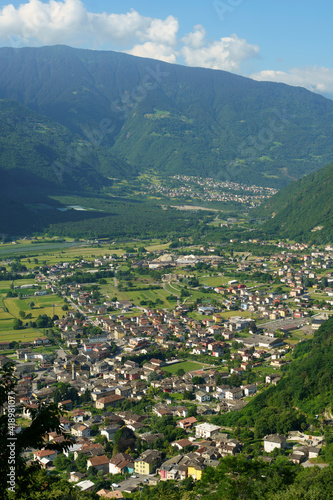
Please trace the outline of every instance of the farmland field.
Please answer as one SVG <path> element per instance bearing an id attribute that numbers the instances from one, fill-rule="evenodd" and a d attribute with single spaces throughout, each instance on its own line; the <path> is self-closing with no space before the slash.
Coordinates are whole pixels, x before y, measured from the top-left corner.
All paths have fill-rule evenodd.
<path id="1" fill-rule="evenodd" d="M 13 342 L 15 341 L 30 342 L 39 337 L 45 336 L 43 330 L 41 330 L 30 328 L 19 330 L 13 330 L 10 324 L 5 325 L 4 326 L 0 320 L 0 342 Z M 12 325 L 12 320 L 11 323 Z"/>
<path id="2" fill-rule="evenodd" d="M 168 366 L 164 366 L 162 369 L 167 372 L 172 373 L 177 373 L 178 369 L 183 369 L 186 373 L 188 372 L 202 369 L 203 365 L 199 363 L 190 361 L 184 361 L 186 362 L 176 363 L 175 364 Z"/>
<path id="3" fill-rule="evenodd" d="M 9 312 L 13 317 L 20 318 L 19 313 L 21 311 L 32 314 L 32 319 L 36 319 L 40 315 L 45 314 L 51 317 L 55 314 L 62 318 L 64 313 L 61 307 L 65 303 L 62 299 L 54 295 L 47 296 L 34 296 L 27 299 L 9 298 L 3 300 L 4 304 Z M 34 308 L 30 310 L 29 304 L 31 301 L 35 304 Z"/>
<path id="4" fill-rule="evenodd" d="M 120 291 L 117 286 L 116 288 L 113 284 L 101 285 L 101 291 L 106 294 L 110 298 L 116 296 L 120 300 L 128 300 L 136 304 L 140 304 L 141 301 L 151 301 L 156 302 L 157 298 L 162 301 L 161 307 L 168 308 L 170 309 L 174 307 L 175 301 L 170 302 L 165 298 L 171 294 L 162 288 L 154 290 L 149 289 L 147 285 L 147 289 L 139 290 L 134 290 Z M 136 283 L 141 287 L 145 286 L 141 282 Z"/>

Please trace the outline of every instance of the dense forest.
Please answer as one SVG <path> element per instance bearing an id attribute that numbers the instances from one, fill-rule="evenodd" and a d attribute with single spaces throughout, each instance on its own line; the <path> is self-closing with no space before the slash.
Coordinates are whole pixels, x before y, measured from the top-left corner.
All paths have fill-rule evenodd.
<path id="1" fill-rule="evenodd" d="M 263 203 L 254 213 L 260 217 L 270 217 L 270 219 L 263 227 L 263 231 L 272 236 L 286 237 L 294 239 L 319 243 L 330 243 L 333 239 L 333 163 L 291 184 L 284 188 L 271 198 Z"/>

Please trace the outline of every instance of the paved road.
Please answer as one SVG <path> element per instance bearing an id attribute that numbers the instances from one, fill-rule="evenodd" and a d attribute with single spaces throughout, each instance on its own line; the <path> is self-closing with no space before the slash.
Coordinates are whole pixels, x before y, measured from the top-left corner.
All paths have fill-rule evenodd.
<path id="1" fill-rule="evenodd" d="M 119 483 L 120 488 L 115 488 L 115 490 L 125 491 L 129 489 L 136 488 L 137 488 L 139 484 L 148 484 L 148 481 L 144 481 L 148 479 L 149 479 L 150 475 L 136 474 L 136 478 L 131 477 Z M 154 475 L 150 476 L 153 477 L 153 476 Z"/>
<path id="2" fill-rule="evenodd" d="M 313 463 L 308 460 L 305 462 L 301 463 L 301 464 L 304 468 L 313 467 L 318 467 L 322 469 L 322 468 L 329 467 L 329 464 L 321 464 Z"/>
<path id="3" fill-rule="evenodd" d="M 287 318 L 283 319 L 275 320 L 273 321 L 264 323 L 257 325 L 260 327 L 264 327 L 268 328 L 272 327 L 275 329 L 277 329 L 294 325 L 299 326 L 305 324 L 307 320 L 306 318 Z"/>
<path id="4" fill-rule="evenodd" d="M 164 284 L 162 286 L 164 290 L 168 293 L 177 297 L 177 306 L 181 305 L 180 304 L 180 302 L 179 295 L 171 291 L 166 289 L 166 284 L 170 284 L 168 285 L 173 288 L 175 287 L 172 287 L 171 283 L 162 283 Z"/>

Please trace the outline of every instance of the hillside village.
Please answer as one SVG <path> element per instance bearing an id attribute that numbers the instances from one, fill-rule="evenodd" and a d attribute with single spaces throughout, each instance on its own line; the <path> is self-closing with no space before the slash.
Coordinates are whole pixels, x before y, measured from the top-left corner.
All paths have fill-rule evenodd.
<path id="1" fill-rule="evenodd" d="M 26 459 L 39 461 L 44 468 L 64 474 L 84 491 L 99 491 L 105 498 L 121 498 L 122 492 L 130 494 L 145 483 L 151 485 L 164 480 L 201 479 L 202 471 L 209 466 L 218 466 L 219 458 L 247 452 L 247 445 L 238 429 L 221 427 L 210 422 L 214 416 L 241 409 L 267 386 L 278 384 L 297 344 L 313 334 L 330 314 L 333 304 L 332 246 L 322 249 L 278 242 L 276 254 L 247 257 L 251 254 L 218 255 L 214 247 L 173 251 L 160 250 L 146 254 L 125 253 L 51 264 L 34 271 L 29 285 L 15 286 L 18 279 L 31 274 L 31 270 L 20 271 L 7 300 L 26 300 L 45 294 L 64 300 L 63 317 L 54 316 L 44 329 L 44 334 L 29 342 L 0 342 L 0 365 L 13 359 L 19 380 L 16 401 L 21 408 L 16 431 L 27 425 L 39 403 L 54 401 L 64 412 L 61 422 L 63 431 L 72 437 L 72 445 L 64 455 L 48 449 L 48 442 L 63 442 L 65 436 L 49 433 L 45 438 L 45 448 L 28 451 Z M 286 435 L 277 434 L 265 436 L 258 452 L 265 461 L 273 461 L 277 450 L 285 450 L 292 462 L 310 464 L 320 453 L 324 437 L 289 431 Z M 136 289 L 169 292 L 160 303 L 144 300 L 135 303 L 130 297 Z M 3 261 L 2 274 L 8 274 L 12 260 Z M 118 291 L 119 298 L 108 293 L 108 286 Z M 221 285 L 206 285 L 214 279 Z M 165 307 L 167 301 L 174 303 L 173 307 Z M 20 299 L 14 298 L 19 292 L 23 293 Z"/>

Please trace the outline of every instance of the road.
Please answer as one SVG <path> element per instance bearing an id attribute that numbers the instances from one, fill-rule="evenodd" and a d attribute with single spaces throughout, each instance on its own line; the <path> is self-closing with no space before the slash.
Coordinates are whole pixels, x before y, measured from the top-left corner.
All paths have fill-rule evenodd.
<path id="1" fill-rule="evenodd" d="M 114 277 L 114 286 L 116 287 L 118 286 L 118 282 L 116 276 L 117 271 L 118 271 L 120 267 L 119 265 L 115 268 L 114 272 L 115 276 Z"/>
<path id="2" fill-rule="evenodd" d="M 121 491 L 125 491 L 133 489 L 135 489 L 141 484 L 148 484 L 147 478 L 148 479 L 154 477 L 154 474 L 150 475 L 138 474 L 134 474 L 138 477 L 134 478 L 131 477 L 119 483 L 120 488 L 113 488 L 116 490 Z"/>
<path id="3" fill-rule="evenodd" d="M 172 295 L 173 295 L 177 297 L 177 306 L 181 305 L 180 304 L 180 302 L 179 295 L 166 289 L 166 283 L 162 283 L 164 284 L 162 286 L 164 290 Z M 168 283 L 171 288 L 173 286 L 169 283 Z"/>
<path id="4" fill-rule="evenodd" d="M 315 467 L 315 466 L 320 468 L 321 469 L 327 467 L 329 467 L 329 464 L 315 463 L 313 463 L 308 460 L 302 463 L 301 462 L 302 467 L 306 468 L 311 467 Z"/>
<path id="5" fill-rule="evenodd" d="M 294 326 L 292 325 L 300 326 L 306 323 L 307 319 L 305 318 L 284 318 L 286 319 L 281 319 L 257 325 L 260 327 L 263 327 L 268 328 L 273 327 L 275 330 L 281 328 L 285 327 Z"/>

